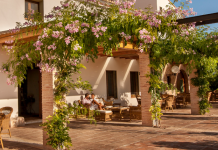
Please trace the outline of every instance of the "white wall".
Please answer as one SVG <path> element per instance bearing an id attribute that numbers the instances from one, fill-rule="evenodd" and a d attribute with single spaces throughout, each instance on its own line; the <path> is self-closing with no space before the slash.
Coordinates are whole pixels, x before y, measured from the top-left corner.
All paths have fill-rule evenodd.
<path id="1" fill-rule="evenodd" d="M 2 107 L 9 106 L 13 108 L 14 109 L 13 112 L 12 117 L 16 117 L 18 114 L 18 88 L 13 85 L 7 85 L 6 81 L 7 79 L 7 75 L 1 72 L 0 73 L 0 108 Z M 0 43 L 0 66 L 7 61 L 8 57 L 8 56 L 4 50 L 2 50 L 2 46 Z"/>
<path id="2" fill-rule="evenodd" d="M 60 1 L 62 0 L 46 0 L 42 1 L 44 2 L 44 15 L 47 15 L 50 11 L 51 13 L 51 9 L 52 10 L 54 6 L 60 6 Z"/>
<path id="3" fill-rule="evenodd" d="M 25 9 L 25 0 L 0 0 L 0 21 L 1 19 L 0 26 L 0 31 L 3 31 L 8 30 L 16 27 L 16 22 L 19 22 L 24 23 L 25 21 L 24 17 Z M 43 8 L 41 4 L 40 6 L 40 10 L 42 8 L 45 10 L 41 11 L 45 14 L 48 14 L 52 9 L 55 5 L 56 6 L 60 5 L 60 1 L 62 0 L 43 0 Z"/>
<path id="4" fill-rule="evenodd" d="M 157 0 L 136 0 L 135 7 L 137 9 L 143 9 L 149 7 L 151 4 L 152 8 L 152 12 L 153 11 L 157 10 Z"/>
<path id="5" fill-rule="evenodd" d="M 166 5 L 169 5 L 169 0 L 157 0 L 157 10 L 161 10 L 160 9 L 161 6 L 164 10 L 166 7 Z"/>
<path id="6" fill-rule="evenodd" d="M 14 28 L 16 26 L 16 22 L 24 22 L 24 16 L 23 16 L 25 12 L 25 0 L 0 0 L 0 21 L 1 19 L 0 26 L 0 31 L 2 31 Z"/>
<path id="7" fill-rule="evenodd" d="M 117 71 L 117 88 L 118 98 L 117 102 L 121 101 L 120 100 L 120 96 L 124 94 L 124 93 L 128 94 L 128 99 L 132 105 L 136 105 L 138 104 L 136 98 L 131 98 L 130 79 L 130 71 L 139 71 L 138 60 L 122 59 L 110 57 L 99 57 L 95 62 L 95 63 L 91 62 L 91 61 L 87 63 L 85 60 L 82 62 L 86 67 L 86 69 L 82 69 L 81 72 L 83 73 L 76 75 L 74 75 L 73 78 L 76 79 L 80 74 L 84 82 L 85 80 L 89 81 L 93 88 L 93 92 L 97 95 L 99 95 L 107 99 L 106 78 L 106 70 L 112 70 Z M 87 92 L 80 89 L 76 89 L 75 91 L 72 90 L 67 98 L 68 103 L 69 102 L 73 102 L 74 100 L 78 100 Z"/>

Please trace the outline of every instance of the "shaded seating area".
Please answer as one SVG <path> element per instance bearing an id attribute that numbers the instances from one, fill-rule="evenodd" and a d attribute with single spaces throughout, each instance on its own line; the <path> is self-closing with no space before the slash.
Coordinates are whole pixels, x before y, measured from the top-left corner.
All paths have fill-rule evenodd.
<path id="1" fill-rule="evenodd" d="M 122 120 L 122 119 L 131 121 L 133 119 L 141 120 L 141 106 L 140 104 L 136 105 L 129 104 L 127 99 L 125 103 L 124 104 L 122 100 L 124 100 L 122 96 L 120 100 L 120 102 L 117 98 L 115 101 L 115 99 L 110 97 L 107 101 L 103 98 L 98 98 L 98 97 L 93 100 L 97 101 L 100 105 L 101 103 L 103 110 L 99 110 L 99 108 L 87 107 L 84 106 L 82 102 L 82 100 L 78 100 L 74 101 L 71 105 L 73 105 L 77 107 L 77 109 L 75 109 L 73 115 L 69 117 L 72 118 L 80 119 L 89 118 L 94 118 L 98 121 L 103 121 L 118 120 Z M 135 101 L 137 102 L 139 96 L 137 97 L 135 97 Z"/>
<path id="2" fill-rule="evenodd" d="M 165 94 L 161 94 L 161 100 L 159 100 L 159 103 L 162 109 L 166 111 L 166 110 L 170 111 L 169 110 L 177 109 L 186 107 L 190 100 L 190 94 L 188 93 L 179 93 L 175 96 L 176 95 Z"/>

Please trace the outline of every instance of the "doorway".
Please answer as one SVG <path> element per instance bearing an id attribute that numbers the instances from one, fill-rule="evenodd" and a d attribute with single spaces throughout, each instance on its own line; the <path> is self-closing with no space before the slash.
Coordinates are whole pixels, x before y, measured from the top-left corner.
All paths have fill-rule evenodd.
<path id="1" fill-rule="evenodd" d="M 41 119 L 42 117 L 42 106 L 41 87 L 41 76 L 40 69 L 37 67 L 32 68 L 34 69 L 28 68 L 27 72 L 26 77 L 23 82 L 21 86 L 18 90 L 18 109 L 19 116 L 21 116 L 25 118 L 25 120 Z"/>

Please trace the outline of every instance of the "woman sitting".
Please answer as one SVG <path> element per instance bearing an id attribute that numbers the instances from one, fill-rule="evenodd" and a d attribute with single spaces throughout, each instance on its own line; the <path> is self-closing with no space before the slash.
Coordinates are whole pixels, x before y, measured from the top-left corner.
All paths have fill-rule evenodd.
<path id="1" fill-rule="evenodd" d="M 95 109 L 100 110 L 106 110 L 104 109 L 102 104 L 97 102 L 96 98 L 95 100 L 95 95 L 93 92 L 91 95 L 92 105 L 94 106 L 91 106 Z"/>

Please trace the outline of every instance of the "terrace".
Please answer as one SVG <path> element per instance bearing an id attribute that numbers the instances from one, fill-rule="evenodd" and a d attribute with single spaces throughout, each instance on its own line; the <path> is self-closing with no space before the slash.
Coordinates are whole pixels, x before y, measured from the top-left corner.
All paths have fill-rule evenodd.
<path id="1" fill-rule="evenodd" d="M 146 149 L 208 149 L 215 150 L 218 145 L 218 141 L 217 137 L 218 133 L 218 120 L 217 116 L 218 112 L 218 102 L 212 102 L 213 107 L 209 115 L 191 115 L 191 110 L 189 104 L 186 108 L 174 110 L 174 112 L 168 111 L 162 116 L 161 124 L 161 128 L 153 128 L 141 126 L 141 121 L 134 120 L 130 122 L 128 121 L 117 121 L 99 122 L 95 125 L 84 119 L 75 120 L 71 120 L 71 123 L 69 125 L 70 129 L 69 133 L 72 139 L 73 146 L 72 149 L 81 149 L 79 150 L 96 149 L 94 150 L 103 149 L 107 150 L 110 149 L 120 150 L 127 149 L 136 149 L 134 150 Z M 42 136 L 43 132 L 38 122 L 33 124 L 29 124 L 23 127 L 19 127 L 11 129 L 12 134 L 12 138 L 6 135 L 2 135 L 4 144 L 6 150 L 9 149 L 17 150 L 18 149 L 25 149 L 38 150 L 43 149 Z"/>

